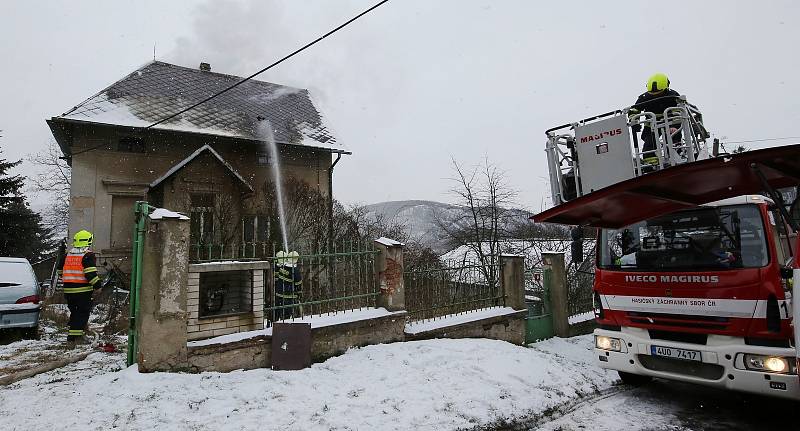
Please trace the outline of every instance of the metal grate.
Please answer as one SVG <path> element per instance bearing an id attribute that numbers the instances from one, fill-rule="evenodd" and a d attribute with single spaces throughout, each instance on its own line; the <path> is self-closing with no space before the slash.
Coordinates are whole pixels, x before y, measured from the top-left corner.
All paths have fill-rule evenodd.
<path id="1" fill-rule="evenodd" d="M 252 280 L 251 271 L 247 270 L 237 271 L 204 272 L 200 273 L 199 290 L 199 318 L 215 317 L 252 311 Z"/>

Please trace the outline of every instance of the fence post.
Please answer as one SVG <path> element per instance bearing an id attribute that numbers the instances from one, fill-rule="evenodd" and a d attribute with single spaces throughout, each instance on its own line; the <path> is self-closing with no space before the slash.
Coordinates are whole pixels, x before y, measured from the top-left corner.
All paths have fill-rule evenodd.
<path id="1" fill-rule="evenodd" d="M 404 244 L 388 238 L 382 237 L 374 241 L 376 246 L 380 252 L 374 262 L 374 270 L 379 282 L 380 294 L 377 300 L 378 307 L 383 307 L 390 311 L 398 311 L 405 310 L 405 293 L 403 275 L 404 270 L 403 255 L 403 250 Z"/>
<path id="2" fill-rule="evenodd" d="M 551 301 L 554 332 L 556 336 L 564 338 L 569 337 L 569 326 L 568 295 L 564 254 L 560 252 L 546 252 L 542 254 L 545 289 L 549 290 Z"/>
<path id="3" fill-rule="evenodd" d="M 142 258 L 139 312 L 136 322 L 138 337 L 136 357 L 140 372 L 163 371 L 173 371 L 188 367 L 187 334 L 187 312 L 189 245 L 189 218 L 173 213 L 160 218 L 154 214 L 146 219 L 145 244 Z"/>
<path id="4" fill-rule="evenodd" d="M 525 310 L 526 306 L 524 298 L 525 294 L 524 269 L 524 256 L 518 255 L 505 254 L 500 256 L 501 268 L 501 281 L 502 291 L 505 298 L 505 306 L 510 307 L 516 310 Z"/>

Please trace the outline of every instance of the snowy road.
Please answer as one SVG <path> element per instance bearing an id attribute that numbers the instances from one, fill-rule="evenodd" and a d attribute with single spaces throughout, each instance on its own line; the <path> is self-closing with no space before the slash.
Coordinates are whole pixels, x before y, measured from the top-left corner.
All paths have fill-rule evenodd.
<path id="1" fill-rule="evenodd" d="M 139 374 L 135 367 L 124 368 L 124 354 L 95 353 L 80 362 L 0 388 L 0 427 L 3 431 L 35 429 L 155 429 L 198 430 L 234 429 L 285 430 L 545 430 L 549 431 L 610 430 L 686 431 L 691 430 L 790 430 L 778 418 L 789 418 L 796 404 L 662 381 L 638 389 L 620 385 L 615 374 L 594 366 L 591 335 L 565 339 L 551 339 L 526 348 L 492 340 L 431 340 L 360 348 L 298 372 L 260 370 L 197 374 L 167 373 Z M 49 360 L 44 356 L 58 350 L 59 338 L 46 337 L 39 341 L 19 341 L 0 347 L 0 371 Z M 32 416 L 26 413 L 31 406 L 64 405 L 71 405 L 70 415 L 59 409 L 44 409 Z M 514 426 L 504 427 L 509 420 Z"/>
<path id="2" fill-rule="evenodd" d="M 606 431 L 624 430 L 629 431 L 691 431 L 779 430 L 798 429 L 787 427 L 787 421 L 792 420 L 797 404 L 790 401 L 738 394 L 705 387 L 666 381 L 656 381 L 649 385 L 637 388 L 619 386 L 607 391 L 607 396 L 600 396 L 575 406 L 562 416 L 552 421 L 541 421 L 513 429 L 532 429 L 550 431 L 574 431 L 583 430 Z"/>

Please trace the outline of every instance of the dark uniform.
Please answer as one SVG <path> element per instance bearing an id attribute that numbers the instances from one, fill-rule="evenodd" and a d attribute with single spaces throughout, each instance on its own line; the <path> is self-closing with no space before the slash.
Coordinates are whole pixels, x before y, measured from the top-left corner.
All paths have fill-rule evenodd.
<path id="1" fill-rule="evenodd" d="M 100 287 L 100 278 L 97 271 L 95 254 L 87 247 L 73 248 L 60 260 L 59 267 L 63 268 L 60 272 L 63 282 L 63 291 L 70 313 L 69 324 L 68 341 L 73 341 L 81 338 L 84 334 L 90 315 L 93 290 Z"/>
<path id="2" fill-rule="evenodd" d="M 651 112 L 655 114 L 659 120 L 663 117 L 664 111 L 669 108 L 678 106 L 678 101 L 679 93 L 671 89 L 667 89 L 654 93 L 649 91 L 642 94 L 638 97 L 636 103 L 633 107 L 640 111 Z M 642 150 L 646 152 L 655 150 L 655 135 L 649 127 L 645 126 L 642 130 L 642 137 L 644 144 Z M 655 153 L 644 153 L 644 159 L 655 157 Z M 677 142 L 681 139 L 680 132 L 673 137 L 673 142 Z"/>
<path id="3" fill-rule="evenodd" d="M 302 284 L 302 280 L 300 271 L 298 267 L 278 264 L 275 270 L 275 307 L 281 307 L 286 306 L 286 308 L 276 308 L 274 314 L 273 321 L 278 321 L 288 319 L 299 313 L 293 305 L 298 304 L 300 299 Z"/>

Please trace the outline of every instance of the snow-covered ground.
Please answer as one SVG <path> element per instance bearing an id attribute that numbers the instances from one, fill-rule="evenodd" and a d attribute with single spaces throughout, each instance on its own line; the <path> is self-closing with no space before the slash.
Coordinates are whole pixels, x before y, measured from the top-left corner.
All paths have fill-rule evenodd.
<path id="1" fill-rule="evenodd" d="M 411 429 L 430 430 L 470 428 L 499 423 L 505 420 L 532 416 L 608 389 L 617 376 L 593 366 L 591 335 L 568 339 L 551 339 L 526 348 L 498 341 L 479 339 L 417 341 L 363 347 L 300 371 L 274 371 L 265 369 L 227 373 L 177 374 L 162 373 L 140 374 L 135 367 L 125 368 L 123 354 L 92 354 L 84 361 L 0 388 L 0 414 L 3 431 L 19 429 L 105 429 L 115 427 L 126 429 L 207 429 L 312 430 L 317 429 L 404 430 Z M 30 414 L 31 406 L 38 406 L 37 414 Z"/>

